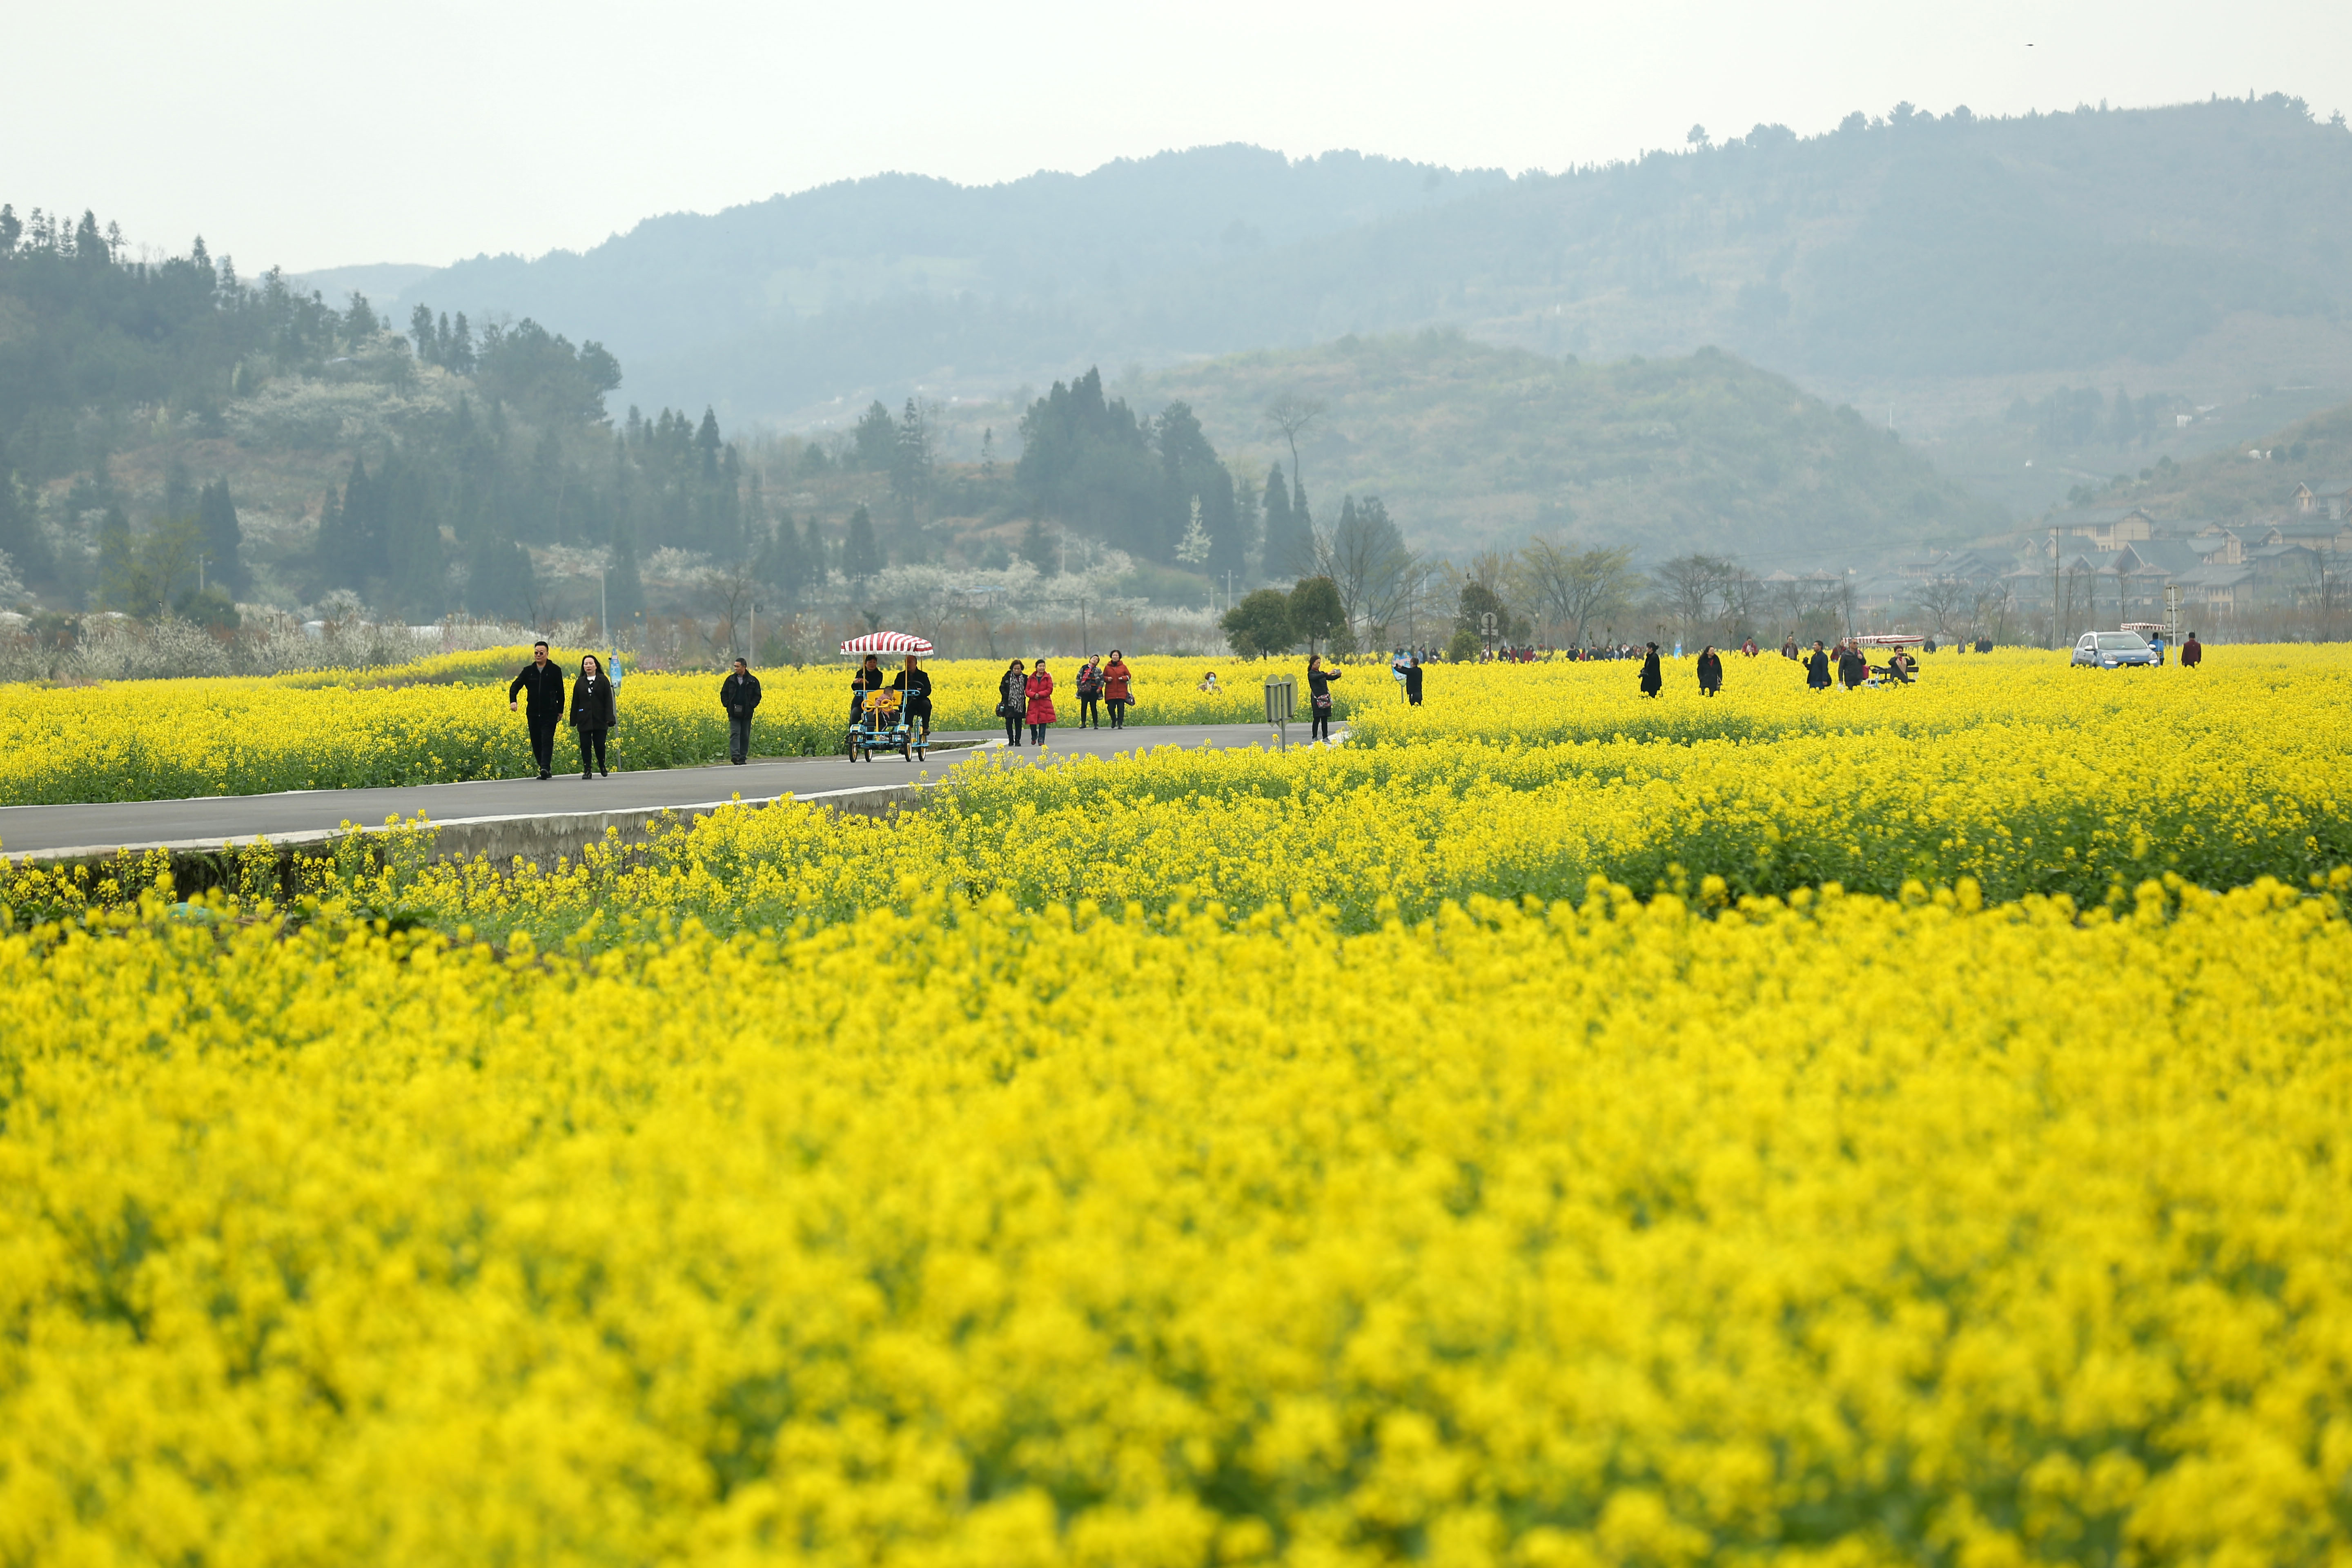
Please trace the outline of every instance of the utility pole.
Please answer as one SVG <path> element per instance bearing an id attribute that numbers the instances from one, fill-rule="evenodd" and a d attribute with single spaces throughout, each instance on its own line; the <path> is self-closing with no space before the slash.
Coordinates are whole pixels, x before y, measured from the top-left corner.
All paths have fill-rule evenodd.
<path id="1" fill-rule="evenodd" d="M 205 569 L 206 562 L 205 554 L 200 552 L 197 557 L 197 563 L 199 574 L 199 595 L 205 591 Z"/>
<path id="2" fill-rule="evenodd" d="M 2051 646 L 2053 649 L 2063 646 L 2060 629 L 2058 596 L 2059 565 L 2058 529 L 2053 525 L 2051 530 L 2051 551 L 2053 564 L 2053 638 Z"/>

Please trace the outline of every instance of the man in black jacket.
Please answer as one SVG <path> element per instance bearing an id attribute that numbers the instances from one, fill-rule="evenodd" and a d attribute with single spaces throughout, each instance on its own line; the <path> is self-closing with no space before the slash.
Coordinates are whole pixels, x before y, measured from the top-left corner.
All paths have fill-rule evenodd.
<path id="1" fill-rule="evenodd" d="M 931 699 L 932 683 L 929 673 L 919 668 L 917 655 L 908 654 L 903 669 L 893 676 L 889 686 L 904 693 L 901 713 L 910 731 L 919 729 L 921 736 L 917 744 L 927 743 L 932 710 Z"/>
<path id="2" fill-rule="evenodd" d="M 1807 684 L 1811 689 L 1822 690 L 1830 689 L 1832 684 L 1829 658 L 1821 640 L 1815 639 L 1811 653 L 1803 662 L 1807 674 Z"/>
<path id="3" fill-rule="evenodd" d="M 732 764 L 742 765 L 748 761 L 753 712 L 761 702 L 762 693 L 759 679 L 749 672 L 746 660 L 740 658 L 734 660 L 732 673 L 722 684 L 721 701 L 729 716 L 729 754 Z"/>
<path id="4" fill-rule="evenodd" d="M 1839 678 L 1843 686 L 1850 690 L 1860 689 L 1869 678 L 1869 668 L 1866 658 L 1853 641 L 1849 640 L 1842 644 L 1838 660 Z"/>
<path id="5" fill-rule="evenodd" d="M 554 734 L 565 713 L 565 686 L 560 668 L 549 660 L 549 645 L 542 641 L 534 644 L 532 664 L 524 667 L 509 686 L 509 710 L 515 710 L 517 693 L 528 693 L 524 709 L 540 780 L 550 780 Z"/>

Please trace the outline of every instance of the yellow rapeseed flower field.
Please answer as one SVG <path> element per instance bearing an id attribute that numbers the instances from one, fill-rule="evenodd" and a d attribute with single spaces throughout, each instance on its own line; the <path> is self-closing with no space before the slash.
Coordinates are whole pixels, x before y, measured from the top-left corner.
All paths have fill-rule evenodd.
<path id="1" fill-rule="evenodd" d="M 2352 948 L 2333 889 L 2139 887 L 2119 911 L 2043 898 L 1979 909 L 1976 889 L 1750 901 L 1716 913 L 1598 884 L 1580 902 L 1474 903 L 1351 936 L 1313 908 L 1127 913 L 927 900 L 800 932 L 720 940 L 693 922 L 601 955 L 164 901 L 0 937 L 10 1020 L 0 1046 L 0 1562 L 249 1564 L 436 1562 L 1036 1564 L 2336 1563 L 2352 1548 L 2352 1214 L 2343 1167 L 2352 1100 Z"/>
<path id="2" fill-rule="evenodd" d="M 2345 651 L 2233 648 L 2201 673 L 2075 674 L 2044 655 L 1937 659 L 1917 689 L 1812 695 L 1777 659 L 1734 663 L 1724 698 L 1636 696 L 1632 666 L 1436 668 L 1415 711 L 1378 668 L 1352 668 L 1349 745 L 957 769 L 926 809 L 873 820 L 791 804 L 732 808 L 554 869 L 432 863 L 427 826 L 341 845 L 285 904 L 247 889 L 176 902 L 160 862 L 85 880 L 0 866 L 0 1564 L 357 1563 L 1475 1565 L 2352 1563 L 2352 927 Z M 497 767 L 512 724 L 498 689 L 211 683 L 259 779 L 490 709 L 472 765 Z M 146 745 L 151 687 L 0 696 L 0 730 L 45 758 L 47 734 Z M 839 670 L 771 681 L 779 721 L 831 725 Z M 709 681 L 676 678 L 678 734 L 695 740 Z M 955 702 L 988 703 L 992 670 L 955 668 Z M 1217 716 L 1248 717 L 1259 670 L 1247 668 Z M 307 752 L 299 715 L 341 715 Z"/>

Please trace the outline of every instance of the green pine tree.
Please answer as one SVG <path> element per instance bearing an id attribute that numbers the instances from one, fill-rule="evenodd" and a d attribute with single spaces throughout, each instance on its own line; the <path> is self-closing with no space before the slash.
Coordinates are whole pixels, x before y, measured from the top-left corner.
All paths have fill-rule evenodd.
<path id="1" fill-rule="evenodd" d="M 843 570 L 853 585 L 861 585 L 880 574 L 883 563 L 868 510 L 862 503 L 854 511 L 847 525 L 844 551 Z"/>

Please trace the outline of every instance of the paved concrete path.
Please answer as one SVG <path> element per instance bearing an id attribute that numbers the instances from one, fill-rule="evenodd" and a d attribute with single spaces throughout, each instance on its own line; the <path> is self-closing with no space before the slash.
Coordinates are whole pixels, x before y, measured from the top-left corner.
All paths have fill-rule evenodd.
<path id="1" fill-rule="evenodd" d="M 1005 747 L 1001 734 L 940 733 L 938 741 L 974 742 L 963 750 L 936 750 L 921 763 L 889 756 L 868 763 L 837 757 L 758 760 L 746 763 L 626 773 L 590 781 L 559 772 L 552 780 L 520 779 L 142 802 L 0 806 L 0 854 L 163 846 L 214 848 L 231 839 L 336 830 L 346 821 L 372 827 L 393 816 L 443 822 L 715 805 L 736 797 L 754 802 L 789 794 L 804 798 L 837 792 L 941 780 L 954 765 L 1020 766 L 1074 754 L 1107 757 L 1162 745 L 1255 747 L 1272 743 L 1271 728 L 1259 724 L 1132 727 L 1121 731 L 1055 727 L 1045 750 Z M 1299 744 L 1307 726 L 1294 723 L 1290 738 Z"/>

